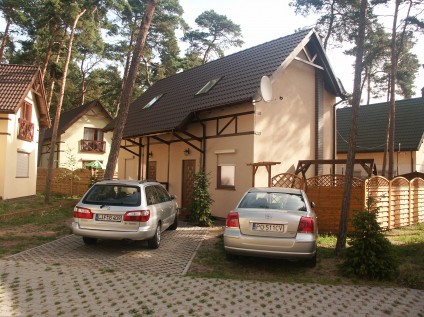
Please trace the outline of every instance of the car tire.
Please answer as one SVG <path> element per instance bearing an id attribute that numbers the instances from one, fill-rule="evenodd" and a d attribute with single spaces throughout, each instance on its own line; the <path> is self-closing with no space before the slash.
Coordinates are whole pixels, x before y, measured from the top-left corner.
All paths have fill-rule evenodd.
<path id="1" fill-rule="evenodd" d="M 317 254 L 315 253 L 314 257 L 305 261 L 305 265 L 312 268 L 316 267 L 317 261 Z"/>
<path id="2" fill-rule="evenodd" d="M 175 216 L 173 223 L 169 226 L 169 230 L 176 230 L 178 227 L 178 213 L 176 213 Z"/>
<path id="3" fill-rule="evenodd" d="M 97 243 L 97 238 L 84 237 L 82 238 L 85 245 L 93 245 Z"/>
<path id="4" fill-rule="evenodd" d="M 160 223 L 159 223 L 156 229 L 155 233 L 153 237 L 147 241 L 148 243 L 148 247 L 151 249 L 155 249 L 159 248 L 161 240 L 161 227 Z"/>

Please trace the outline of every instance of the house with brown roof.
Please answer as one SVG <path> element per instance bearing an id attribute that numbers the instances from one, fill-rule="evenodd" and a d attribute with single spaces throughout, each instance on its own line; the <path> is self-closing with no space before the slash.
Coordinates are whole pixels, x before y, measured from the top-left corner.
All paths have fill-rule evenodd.
<path id="1" fill-rule="evenodd" d="M 0 187 L 0 199 L 6 199 L 34 195 L 36 190 L 38 144 L 39 127 L 49 127 L 50 123 L 41 73 L 37 67 L 26 65 L 18 65 L 0 64 Z"/>
<path id="2" fill-rule="evenodd" d="M 112 121 L 112 117 L 99 100 L 94 100 L 78 107 L 62 113 L 60 117 L 58 129 L 58 134 L 54 157 L 54 167 L 64 167 L 73 170 L 79 168 L 86 168 L 86 164 L 96 161 L 98 161 L 105 166 L 109 155 L 112 132 L 104 132 L 103 128 Z M 47 167 L 49 155 L 51 148 L 51 143 L 52 129 L 48 129 L 45 133 L 40 160 L 39 167 Z"/>
<path id="3" fill-rule="evenodd" d="M 408 174 L 419 175 L 415 172 L 424 173 L 424 95 L 423 97 L 406 99 L 396 101 L 394 152 L 394 175 L 397 176 Z M 382 102 L 368 105 L 362 105 L 359 110 L 358 117 L 358 129 L 356 153 L 355 157 L 359 159 L 374 159 L 378 173 L 381 173 L 386 142 L 386 133 L 387 119 L 389 108 L 389 102 Z M 337 109 L 337 157 L 341 159 L 346 159 L 349 144 L 350 122 L 352 107 Z M 364 169 L 357 167 L 354 172 L 356 177 L 365 177 L 366 173 Z M 338 173 L 343 173 L 339 168 Z M 388 155 L 386 161 L 388 165 Z"/>
<path id="4" fill-rule="evenodd" d="M 213 199 L 212 214 L 218 217 L 225 217 L 228 211 L 234 207 L 243 194 L 253 183 L 257 186 L 267 186 L 270 174 L 293 172 L 299 159 L 335 159 L 334 110 L 337 97 L 344 98 L 344 90 L 333 72 L 322 45 L 320 37 L 314 29 L 301 31 L 233 54 L 158 81 L 141 96 L 131 104 L 119 155 L 119 178 L 132 179 L 154 178 L 167 186 L 170 192 L 177 195 L 184 216 L 190 206 L 193 188 L 193 176 L 204 168 L 211 182 L 209 190 Z M 324 166 L 319 166 L 314 173 L 323 172 Z"/>

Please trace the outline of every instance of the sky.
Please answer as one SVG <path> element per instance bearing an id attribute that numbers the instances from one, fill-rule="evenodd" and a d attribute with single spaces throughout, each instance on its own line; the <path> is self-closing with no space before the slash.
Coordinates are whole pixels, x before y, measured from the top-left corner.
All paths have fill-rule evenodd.
<path id="1" fill-rule="evenodd" d="M 296 15 L 293 8 L 288 5 L 289 0 L 216 0 L 212 1 L 202 0 L 179 0 L 180 3 L 184 10 L 184 18 L 191 27 L 196 28 L 195 18 L 206 10 L 213 10 L 219 14 L 225 15 L 236 24 L 240 25 L 242 32 L 244 43 L 243 48 L 235 48 L 226 51 L 226 55 L 264 43 L 293 33 L 298 29 L 308 27 L 313 27 L 316 21 L 316 17 L 304 17 L 300 15 Z M 342 49 L 333 49 L 329 47 L 327 50 L 327 55 L 334 71 L 341 80 L 346 90 L 351 93 L 353 86 L 353 69 L 354 58 L 349 56 L 345 56 Z M 421 66 L 415 84 L 415 97 L 421 97 L 421 88 L 424 87 L 424 70 Z M 420 64 L 424 64 L 424 37 L 422 33 L 419 42 L 414 49 L 415 54 L 418 56 Z M 381 8 L 380 14 L 386 15 L 387 32 L 391 32 L 392 19 L 390 16 L 393 10 L 385 9 Z M 385 100 L 373 100 L 373 102 L 383 101 Z"/>

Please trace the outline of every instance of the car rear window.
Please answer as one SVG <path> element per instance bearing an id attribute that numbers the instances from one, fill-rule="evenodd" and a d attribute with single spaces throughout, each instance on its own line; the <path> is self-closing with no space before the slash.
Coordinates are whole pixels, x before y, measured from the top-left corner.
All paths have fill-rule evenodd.
<path id="1" fill-rule="evenodd" d="M 295 194 L 275 192 L 248 192 L 244 197 L 237 208 L 258 209 L 268 209 L 287 210 L 306 211 L 306 205 L 303 198 L 301 194 Z"/>
<path id="2" fill-rule="evenodd" d="M 128 186 L 112 184 L 111 185 L 105 184 L 107 185 L 97 185 L 93 186 L 84 198 L 82 203 L 88 204 L 92 204 L 124 206 L 140 206 L 140 188 L 136 186 Z"/>

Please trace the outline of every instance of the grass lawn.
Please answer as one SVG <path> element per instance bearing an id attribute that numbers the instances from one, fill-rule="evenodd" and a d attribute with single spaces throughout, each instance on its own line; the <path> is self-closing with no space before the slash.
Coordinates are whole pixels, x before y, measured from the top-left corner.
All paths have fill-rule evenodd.
<path id="1" fill-rule="evenodd" d="M 264 258 L 244 257 L 227 258 L 223 246 L 222 227 L 213 228 L 199 250 L 187 275 L 195 277 L 207 277 L 231 279 L 247 279 L 263 281 L 271 281 L 289 283 L 313 283 L 339 285 L 347 284 L 401 287 L 424 289 L 424 224 L 421 224 L 389 231 L 385 234 L 395 247 L 396 252 L 401 261 L 399 277 L 392 281 L 378 281 L 362 280 L 345 276 L 339 271 L 339 265 L 342 260 L 334 255 L 336 236 L 320 235 L 318 243 L 318 262 L 315 268 L 307 268 L 300 262 Z"/>
<path id="2" fill-rule="evenodd" d="M 53 196 L 50 204 L 45 204 L 42 195 L 28 197 L 4 201 L 0 201 L 0 258 L 40 245 L 71 233 L 66 223 L 72 216 L 73 206 L 76 200 Z"/>

